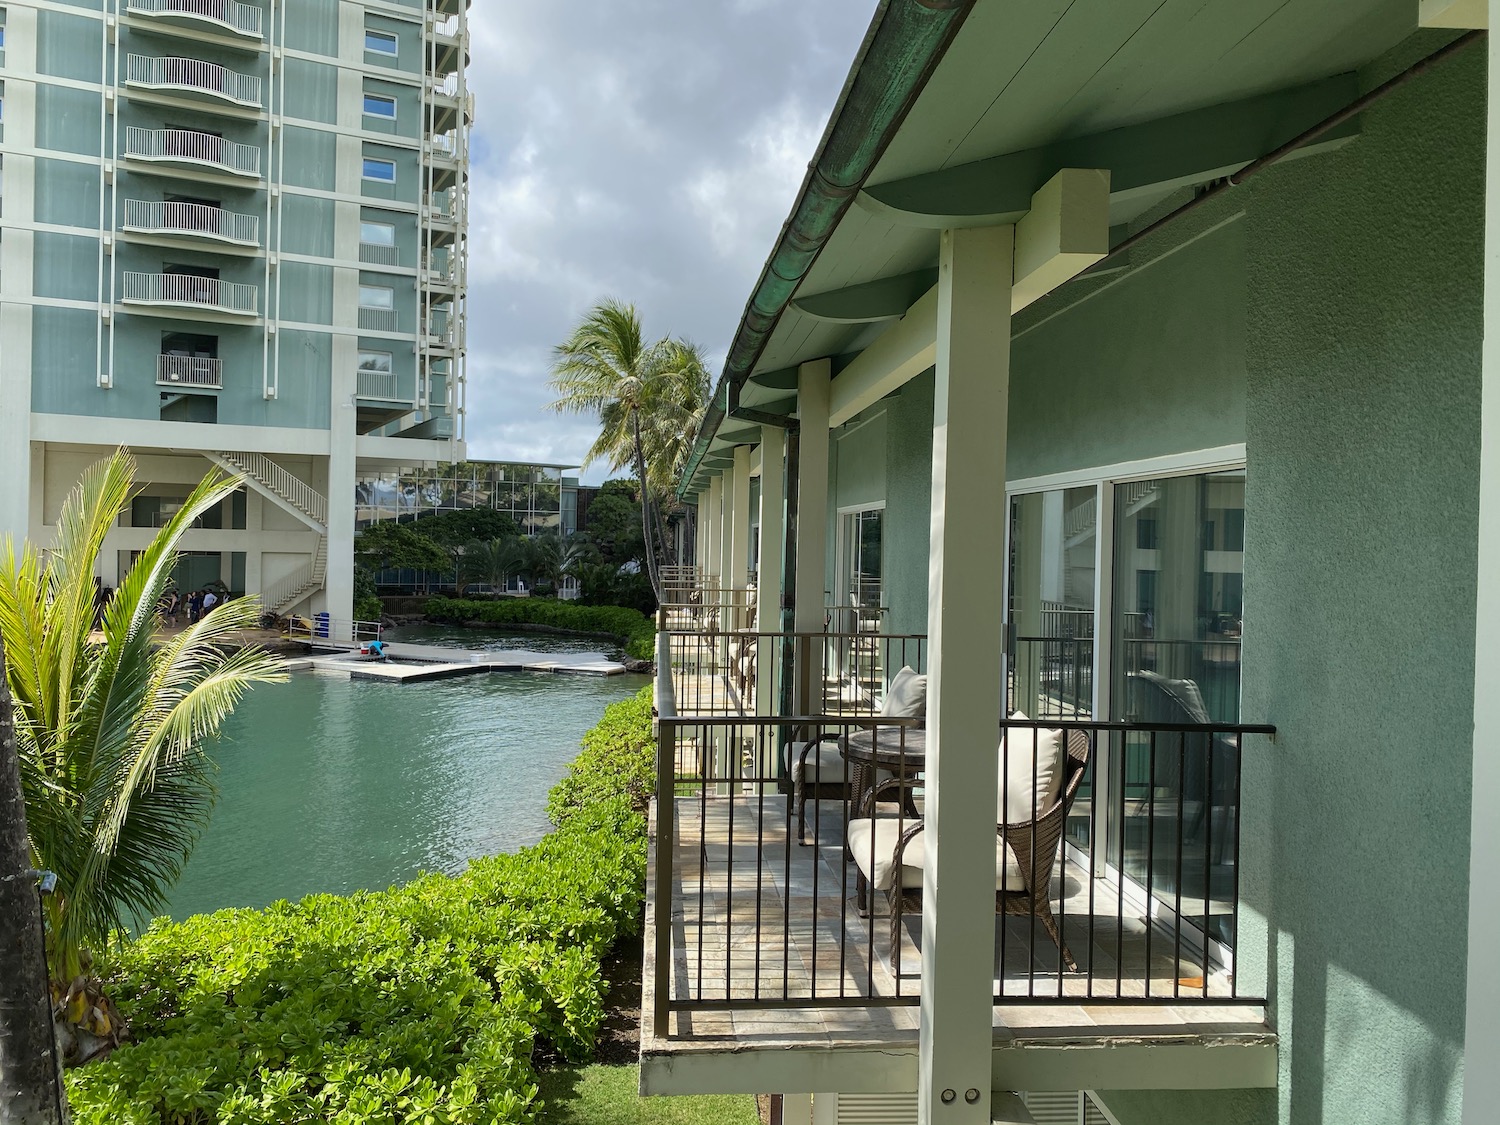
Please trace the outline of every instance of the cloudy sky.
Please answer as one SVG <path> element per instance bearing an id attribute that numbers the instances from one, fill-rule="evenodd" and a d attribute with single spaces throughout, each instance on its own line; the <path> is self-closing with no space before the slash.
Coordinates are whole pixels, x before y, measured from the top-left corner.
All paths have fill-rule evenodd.
<path id="1" fill-rule="evenodd" d="M 596 433 L 592 421 L 547 412 L 549 351 L 597 298 L 613 296 L 636 303 L 649 336 L 684 335 L 707 348 L 715 377 L 752 285 L 782 222 L 874 8 L 873 0 L 708 0 L 705 4 L 649 0 L 572 0 L 566 3 L 475 0 L 470 12 L 473 57 L 468 79 L 477 101 L 472 147 L 467 435 L 471 457 L 578 463 Z M 604 479 L 598 465 L 584 479 Z"/>

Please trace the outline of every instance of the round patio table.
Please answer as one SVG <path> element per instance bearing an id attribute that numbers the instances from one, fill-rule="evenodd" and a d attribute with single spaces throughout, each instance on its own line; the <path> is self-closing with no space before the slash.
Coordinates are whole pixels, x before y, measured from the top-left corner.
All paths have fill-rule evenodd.
<path id="1" fill-rule="evenodd" d="M 861 817 L 868 815 L 863 809 L 865 799 L 878 783 L 881 770 L 899 778 L 903 801 L 909 815 L 918 816 L 911 795 L 913 784 L 925 767 L 925 730 L 917 727 L 876 727 L 850 732 L 840 743 L 841 752 L 850 766 L 849 776 L 851 796 L 849 817 Z"/>

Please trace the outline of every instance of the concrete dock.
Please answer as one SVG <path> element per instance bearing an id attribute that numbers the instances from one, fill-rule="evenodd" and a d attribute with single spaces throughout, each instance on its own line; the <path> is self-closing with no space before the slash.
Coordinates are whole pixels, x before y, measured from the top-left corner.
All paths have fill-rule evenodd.
<path id="1" fill-rule="evenodd" d="M 402 684 L 497 672 L 548 672 L 565 674 L 607 676 L 625 673 L 625 666 L 595 653 L 545 653 L 519 649 L 478 651 L 388 641 L 384 647 L 389 660 L 380 660 L 361 655 L 357 647 L 344 643 L 315 640 L 309 656 L 287 660 L 287 670 L 311 670 L 324 673 L 343 674 L 351 678 Z"/>

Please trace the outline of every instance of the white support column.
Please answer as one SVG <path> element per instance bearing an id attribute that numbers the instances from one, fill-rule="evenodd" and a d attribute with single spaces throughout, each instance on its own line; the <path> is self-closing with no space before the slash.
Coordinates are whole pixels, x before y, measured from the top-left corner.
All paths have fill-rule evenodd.
<path id="1" fill-rule="evenodd" d="M 756 630 L 762 634 L 781 631 L 781 618 L 785 505 L 785 475 L 786 431 L 780 427 L 764 425 L 761 431 L 762 468 L 759 513 L 760 532 L 757 563 L 758 585 Z M 774 642 L 760 641 L 757 657 L 757 715 L 773 715 L 779 698 L 776 688 L 779 668 L 779 653 Z"/>
<path id="2" fill-rule="evenodd" d="M 727 590 L 733 588 L 733 556 L 734 550 L 733 529 L 737 514 L 734 507 L 735 492 L 734 481 L 734 470 L 731 466 L 721 474 L 721 514 L 719 526 L 719 537 L 718 552 L 721 587 Z"/>
<path id="3" fill-rule="evenodd" d="M 733 520 L 728 524 L 729 564 L 727 568 L 728 584 L 737 591 L 743 591 L 749 586 L 749 541 L 752 517 L 750 510 L 750 472 L 751 448 L 748 444 L 735 447 L 731 483 Z M 753 626 L 753 621 L 740 616 L 738 611 L 743 604 L 737 601 L 734 627 L 743 628 Z"/>
<path id="4" fill-rule="evenodd" d="M 796 526 L 796 545 L 794 630 L 800 634 L 819 634 L 824 627 L 829 464 L 830 452 L 831 360 L 825 358 L 800 364 L 798 375 L 799 455 L 798 466 L 798 510 Z M 795 661 L 794 709 L 803 714 L 813 715 L 824 711 L 822 648 L 809 639 L 798 640 Z"/>
<path id="5" fill-rule="evenodd" d="M 1483 345 L 1482 349 L 1474 719 L 1472 753 L 1470 891 L 1469 897 L 1467 987 L 1462 1122 L 1466 1125 L 1488 1125 L 1500 1103 L 1500 982 L 1493 970 L 1494 932 L 1500 921 L 1500 903 L 1494 894 L 1495 870 L 1500 858 L 1500 821 L 1492 813 L 1500 799 L 1500 757 L 1493 734 L 1500 723 L 1500 653 L 1492 642 L 1500 623 L 1500 585 L 1492 579 L 1500 565 L 1500 103 L 1492 97 L 1488 105 L 1484 268 Z M 1500 90 L 1500 50 L 1489 44 L 1489 89 Z M 1500 27 L 1500 0 L 1489 0 L 1489 23 Z"/>
<path id="6" fill-rule="evenodd" d="M 826 560 L 831 362 L 826 358 L 800 364 L 798 375 L 799 444 L 795 606 L 795 629 L 799 632 L 819 632 L 823 629 Z"/>
<path id="7" fill-rule="evenodd" d="M 722 509 L 723 480 L 721 475 L 716 474 L 711 478 L 708 493 L 708 503 L 703 524 L 703 538 L 706 549 L 703 558 L 703 573 L 716 581 L 721 579 Z"/>
<path id="8" fill-rule="evenodd" d="M 918 1105 L 921 1125 L 988 1125 L 990 1120 L 994 943 L 994 860 L 998 729 L 1001 716 L 1002 588 L 996 560 L 1003 559 L 1013 227 L 942 231 L 937 325 L 930 552 L 928 741 Z"/>

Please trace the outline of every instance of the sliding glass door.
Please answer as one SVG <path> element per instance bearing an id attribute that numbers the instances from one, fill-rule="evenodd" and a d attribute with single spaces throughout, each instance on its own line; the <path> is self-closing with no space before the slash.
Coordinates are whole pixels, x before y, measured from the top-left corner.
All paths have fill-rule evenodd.
<path id="1" fill-rule="evenodd" d="M 1147 725 L 1237 723 L 1240 718 L 1240 643 L 1243 600 L 1245 474 L 1242 470 L 1123 483 L 1113 488 L 1114 526 L 1110 689 L 1112 718 Z M 1203 925 L 1216 940 L 1233 945 L 1229 924 L 1235 879 L 1235 798 L 1239 784 L 1234 741 L 1230 736 L 1162 731 L 1127 735 L 1119 743 L 1123 791 L 1115 796 L 1116 831 L 1111 841 L 1115 864 L 1152 899 Z"/>
<path id="2" fill-rule="evenodd" d="M 1140 480 L 1114 479 L 1012 496 L 1007 576 L 1006 711 L 1059 720 L 1097 718 L 1160 727 L 1240 721 L 1240 654 L 1245 536 L 1245 472 L 1241 469 Z M 1160 730 L 1099 734 L 1093 781 L 1077 795 L 1065 834 L 1074 859 L 1120 879 L 1123 893 L 1154 914 L 1170 909 L 1214 941 L 1222 958 L 1233 944 L 1229 914 L 1236 874 L 1234 804 L 1239 782 L 1232 738 Z"/>

